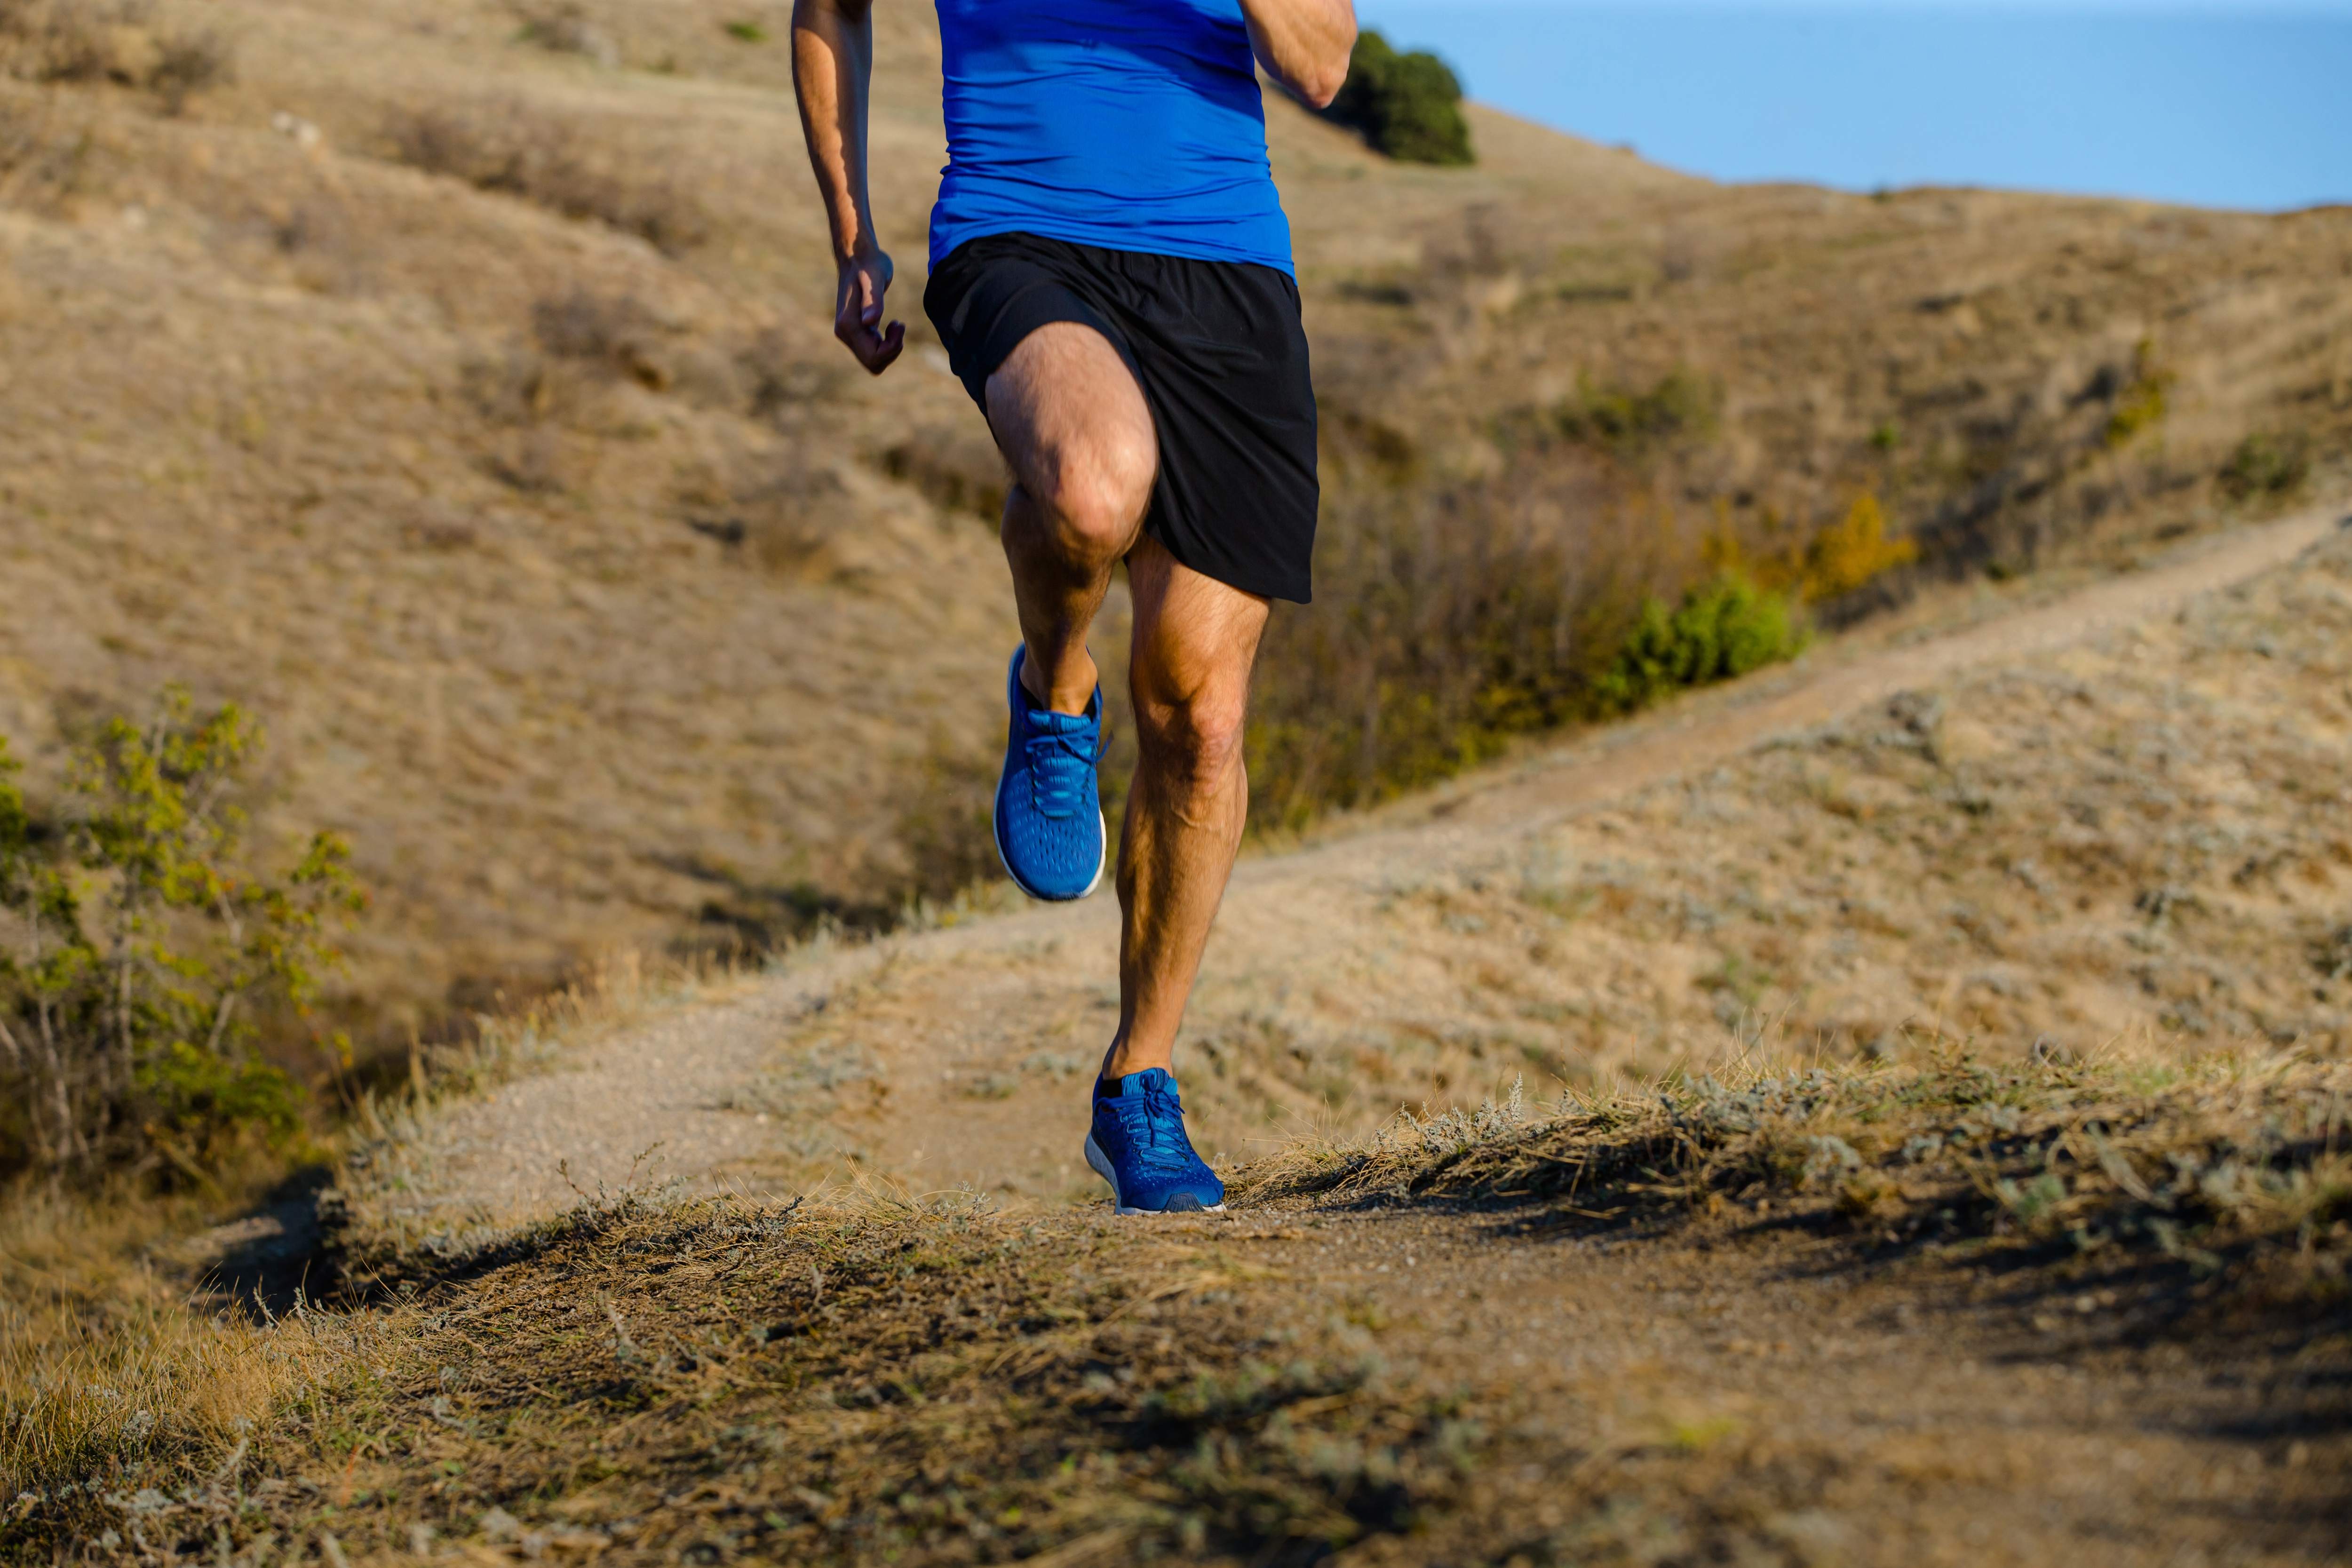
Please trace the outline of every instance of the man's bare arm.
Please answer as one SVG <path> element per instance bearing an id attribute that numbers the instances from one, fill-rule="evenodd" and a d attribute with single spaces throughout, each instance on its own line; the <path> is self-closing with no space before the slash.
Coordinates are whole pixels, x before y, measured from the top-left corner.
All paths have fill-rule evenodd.
<path id="1" fill-rule="evenodd" d="M 794 80 L 806 143 L 830 229 L 838 272 L 836 333 L 867 371 L 878 375 L 898 358 L 904 346 L 904 323 L 884 323 L 885 296 L 892 279 L 894 267 L 874 235 L 868 184 L 867 106 L 873 49 L 870 0 L 796 0 L 791 26 Z"/>
<path id="2" fill-rule="evenodd" d="M 1358 30 L 1352 0 L 1241 0 L 1256 58 L 1265 70 L 1293 94 L 1318 110 L 1328 106 L 1345 82 Z"/>

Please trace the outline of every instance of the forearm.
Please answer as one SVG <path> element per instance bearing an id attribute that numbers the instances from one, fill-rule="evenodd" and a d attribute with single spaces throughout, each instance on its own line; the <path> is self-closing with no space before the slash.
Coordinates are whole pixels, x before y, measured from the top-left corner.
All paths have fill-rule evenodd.
<path id="1" fill-rule="evenodd" d="M 879 248 L 873 232 L 867 174 L 867 105 L 873 48 L 870 0 L 796 0 L 791 26 L 794 81 L 806 144 L 838 259 L 848 259 Z"/>
<path id="2" fill-rule="evenodd" d="M 1318 110 L 1328 105 L 1345 81 L 1357 31 L 1352 0 L 1241 0 L 1255 56 L 1266 71 L 1294 94 Z"/>

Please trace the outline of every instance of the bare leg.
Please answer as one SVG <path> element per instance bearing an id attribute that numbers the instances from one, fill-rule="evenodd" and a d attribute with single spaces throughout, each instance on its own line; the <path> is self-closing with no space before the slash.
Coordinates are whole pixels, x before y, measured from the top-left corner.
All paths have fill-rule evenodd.
<path id="1" fill-rule="evenodd" d="M 1175 1037 L 1241 841 L 1249 797 L 1242 739 L 1252 669 L 1269 612 L 1268 603 L 1180 565 L 1157 541 L 1143 536 L 1128 557 L 1136 618 L 1130 677 L 1141 752 L 1129 799 L 1117 878 L 1122 910 L 1121 1021 L 1102 1068 L 1106 1079 L 1171 1066 Z"/>
<path id="2" fill-rule="evenodd" d="M 1269 605 L 1182 566 L 1140 531 L 1157 473 L 1158 449 L 1150 411 L 1124 361 L 1103 336 L 1076 323 L 1053 323 L 1025 337 L 987 384 L 989 421 L 1016 478 L 1002 526 L 1028 654 L 1024 678 L 1034 698 L 1064 713 L 1083 712 L 1099 677 L 1084 640 L 1119 559 L 1128 559 L 1136 610 L 1131 679 L 1141 756 L 1129 801 L 1118 879 L 1123 913 L 1120 1027 L 1104 1063 L 1107 1077 L 1171 1066 L 1175 1037 L 1240 841 L 1248 803 L 1241 742 L 1251 673 Z"/>
<path id="3" fill-rule="evenodd" d="M 1033 699 L 1059 712 L 1085 712 L 1099 678 L 1085 640 L 1116 565 L 1138 540 L 1157 471 L 1157 442 L 1150 413 L 1125 362 L 1100 333 L 1076 323 L 1056 321 L 1030 333 L 991 377 L 986 388 L 990 423 L 1016 479 L 1003 514 L 1002 538 L 1012 571 L 1027 655 L 1023 679 Z"/>

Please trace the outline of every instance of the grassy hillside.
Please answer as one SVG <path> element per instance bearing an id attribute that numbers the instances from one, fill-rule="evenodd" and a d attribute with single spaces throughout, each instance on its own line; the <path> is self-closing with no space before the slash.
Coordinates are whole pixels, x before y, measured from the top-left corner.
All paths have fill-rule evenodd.
<path id="1" fill-rule="evenodd" d="M 1528 1090 L 1594 1093 L 1770 1061 L 1916 1066 L 1963 1046 L 2001 1059 L 2172 1066 L 2198 1052 L 2253 1046 L 2338 1059 L 2352 1044 L 2352 864 L 2344 785 L 2352 776 L 2352 531 L 2339 529 L 2292 564 L 2170 615 L 2063 650 L 1927 683 L 1721 763 L 1663 768 L 1669 777 L 1574 806 L 1574 778 L 1610 769 L 1604 738 L 1516 780 L 1480 781 L 1508 804 L 1483 810 L 1478 788 L 1334 829 L 1310 850 L 1247 866 L 1223 907 L 1181 1047 L 1185 1100 L 1205 1154 L 1238 1158 L 1311 1134 L 1363 1139 L 1402 1106 L 1422 1114 Z M 1115 1017 L 1109 921 L 978 925 L 959 942 L 888 947 L 868 972 L 740 1035 L 765 1042 L 759 1079 L 729 1100 L 731 1124 L 765 1118 L 730 1169 L 788 1192 L 850 1170 L 1056 1205 L 1090 1201 L 1099 1188 L 1061 1131 Z M 418 1236 L 463 1229 L 479 1192 L 501 1180 L 542 1198 L 563 1188 L 476 1153 L 499 1122 L 485 1115 L 405 1175 L 399 1210 Z M 1739 710 L 1703 699 L 1623 738 L 1722 725 Z"/>
<path id="2" fill-rule="evenodd" d="M 929 13 L 885 9 L 876 190 L 916 343 L 900 371 L 867 384 L 826 336 L 831 285 L 789 100 L 783 5 L 226 0 L 139 14 L 62 0 L 0 15 L 0 724 L 50 792 L 73 738 L 172 679 L 247 704 L 274 732 L 263 837 L 326 823 L 349 832 L 379 900 L 350 982 L 379 1038 L 552 974 L 608 945 L 758 940 L 983 866 L 969 827 L 1011 620 L 989 515 L 1003 476 L 919 312 L 923 223 L 941 155 Z M 1269 814 L 1367 797 L 1456 764 L 1517 730 L 1579 712 L 1644 594 L 1673 595 L 1725 560 L 1815 595 L 1832 618 L 1899 591 L 1905 575 L 1839 569 L 1836 529 L 1869 491 L 1930 572 L 2022 570 L 2055 549 L 2105 549 L 2257 510 L 2324 479 L 2352 419 L 2352 213 L 2261 217 L 1962 191 L 1849 197 L 1801 187 L 1722 188 L 1481 110 L 1472 170 L 1396 167 L 1279 101 L 1269 111 L 1322 385 L 1330 486 L 1322 605 L 1278 620 L 1256 757 Z"/>
<path id="3" fill-rule="evenodd" d="M 496 1561 L 914 1563 L 1778 1563 L 2342 1562 L 2352 1460 L 2352 1164 L 2343 1146 L 2352 953 L 2343 784 L 2352 773 L 2352 530 L 2334 525 L 2286 563 L 2156 616 L 1915 689 L 1579 810 L 1562 772 L 1727 720 L 1751 686 L 1251 865 L 1233 893 L 1183 1064 L 1193 1128 L 1228 1168 L 1234 1211 L 1137 1228 L 1072 1173 L 1082 1075 L 1107 1016 L 1105 910 L 1062 910 L 803 953 L 796 964 L 665 1007 L 625 984 L 539 1022 L 575 1037 L 548 1072 L 435 1103 L 423 1084 L 339 1169 L 327 1249 L 296 1233 L 312 1194 L 113 1212 L 22 1202 L 0 1228 L 0 1560 Z M 2105 584 L 2063 605 L 2095 622 L 2138 585 Z M 173 1239 L 203 1207 L 236 1222 Z"/>

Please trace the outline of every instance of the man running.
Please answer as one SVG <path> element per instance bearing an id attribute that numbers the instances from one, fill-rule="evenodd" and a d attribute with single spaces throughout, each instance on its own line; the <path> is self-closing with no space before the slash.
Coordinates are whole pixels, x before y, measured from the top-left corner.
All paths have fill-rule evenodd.
<path id="1" fill-rule="evenodd" d="M 1009 736 L 994 810 L 996 843 L 1010 875 L 1034 899 L 1076 900 L 1096 890 L 1107 858 L 1097 785 L 1103 707 L 1087 634 L 1119 561 L 1127 563 L 1135 615 L 1129 679 L 1140 748 L 1119 849 L 1121 1019 L 1097 1081 L 1087 1155 L 1122 1214 L 1218 1211 L 1224 1189 L 1189 1142 L 1171 1068 L 1176 1034 L 1243 832 L 1247 799 L 1242 738 L 1251 672 L 1272 599 L 1307 601 L 1318 503 L 1316 415 L 1286 218 L 1271 177 L 1256 65 L 1307 103 L 1327 106 L 1344 80 L 1356 31 L 1351 0 L 940 0 L 949 155 L 931 223 L 925 309 L 1015 478 L 1001 524 L 1024 636 L 1008 671 Z M 873 43 L 869 0 L 796 0 L 792 45 L 802 119 L 839 268 L 836 334 L 875 375 L 899 357 L 905 329 L 884 316 L 893 268 L 873 230 L 867 184 L 867 97 Z"/>

